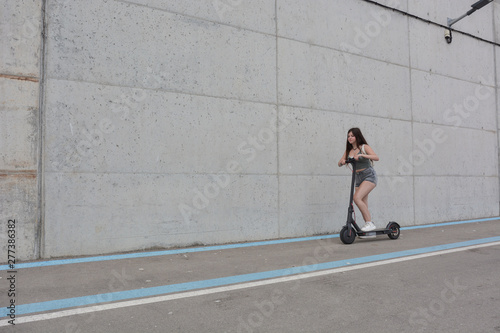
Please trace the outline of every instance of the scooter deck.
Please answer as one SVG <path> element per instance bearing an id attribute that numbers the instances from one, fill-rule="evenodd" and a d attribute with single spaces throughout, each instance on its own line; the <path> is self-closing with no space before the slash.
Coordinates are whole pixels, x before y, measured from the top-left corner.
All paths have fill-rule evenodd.
<path id="1" fill-rule="evenodd" d="M 374 232 L 376 236 L 377 235 L 386 235 L 392 233 L 392 231 L 391 229 L 387 229 L 383 228 L 385 229 L 376 229 L 369 231 L 361 231 L 357 232 L 357 235 L 360 236 L 368 236 L 373 234 Z"/>

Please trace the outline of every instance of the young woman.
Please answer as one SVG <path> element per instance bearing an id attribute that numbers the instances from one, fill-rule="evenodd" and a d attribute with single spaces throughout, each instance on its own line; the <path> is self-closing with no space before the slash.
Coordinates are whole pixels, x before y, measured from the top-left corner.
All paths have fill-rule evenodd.
<path id="1" fill-rule="evenodd" d="M 348 132 L 347 136 L 346 149 L 342 157 L 338 163 L 339 167 L 345 165 L 347 157 L 353 158 L 357 161 L 356 168 L 354 201 L 362 214 L 365 224 L 361 229 L 364 231 L 370 231 L 376 229 L 375 225 L 371 219 L 371 215 L 368 208 L 368 194 L 376 187 L 377 181 L 377 176 L 375 171 L 371 164 L 371 160 L 378 162 L 379 158 L 372 148 L 368 145 L 359 128 L 351 128 Z"/>

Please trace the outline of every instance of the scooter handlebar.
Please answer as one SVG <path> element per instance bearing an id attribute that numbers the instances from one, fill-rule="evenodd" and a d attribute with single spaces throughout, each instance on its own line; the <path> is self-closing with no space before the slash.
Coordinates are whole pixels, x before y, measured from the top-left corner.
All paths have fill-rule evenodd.
<path id="1" fill-rule="evenodd" d="M 352 164 L 354 167 L 356 163 L 356 160 L 354 158 L 350 157 L 345 160 L 344 164 L 341 165 L 339 162 L 339 167 L 343 165 Z"/>

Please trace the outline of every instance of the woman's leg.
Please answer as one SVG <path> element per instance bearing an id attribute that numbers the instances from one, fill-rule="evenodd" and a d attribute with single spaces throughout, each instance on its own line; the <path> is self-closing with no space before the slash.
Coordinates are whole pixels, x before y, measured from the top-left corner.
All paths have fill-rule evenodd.
<path id="1" fill-rule="evenodd" d="M 359 209 L 362 215 L 365 222 L 371 221 L 371 217 L 370 213 L 368 209 L 368 195 L 376 186 L 375 184 L 369 181 L 363 181 L 360 185 L 356 190 L 354 196 L 354 201 Z"/>
<path id="2" fill-rule="evenodd" d="M 368 210 L 368 214 L 370 215 L 370 219 L 367 221 L 371 221 L 371 214 L 369 213 L 368 202 L 368 195 L 366 195 L 363 199 L 363 201 L 366 206 Z"/>

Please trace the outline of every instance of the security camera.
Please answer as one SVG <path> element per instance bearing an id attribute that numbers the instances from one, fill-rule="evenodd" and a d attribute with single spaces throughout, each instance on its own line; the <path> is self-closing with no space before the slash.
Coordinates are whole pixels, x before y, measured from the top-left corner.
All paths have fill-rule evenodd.
<path id="1" fill-rule="evenodd" d="M 450 29 L 445 29 L 445 34 L 444 32 L 445 38 L 448 44 L 450 44 L 452 41 L 452 33 Z"/>

